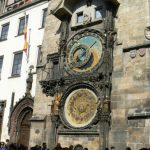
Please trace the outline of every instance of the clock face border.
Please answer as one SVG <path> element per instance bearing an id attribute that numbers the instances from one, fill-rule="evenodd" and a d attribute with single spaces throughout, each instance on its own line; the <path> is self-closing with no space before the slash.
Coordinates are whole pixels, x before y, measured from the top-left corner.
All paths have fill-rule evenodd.
<path id="1" fill-rule="evenodd" d="M 73 85 L 67 89 L 65 93 L 63 94 L 60 106 L 61 106 L 60 111 L 59 109 L 59 114 L 61 121 L 64 125 L 65 126 L 69 129 L 79 130 L 81 129 L 85 129 L 90 126 L 95 122 L 97 122 L 98 113 L 97 110 L 97 105 L 99 100 L 98 98 L 98 94 L 96 89 L 90 85 L 85 83 L 82 84 L 74 85 Z M 94 113 L 93 112 L 93 116 L 88 120 L 90 121 L 88 121 L 82 125 L 75 125 L 69 122 L 69 121 L 65 114 L 66 108 L 67 105 L 70 100 L 70 97 L 77 91 L 83 90 L 81 89 L 84 89 L 88 91 L 93 94 L 93 97 L 95 97 L 95 106 L 92 107 L 96 109 Z M 71 101 L 72 103 L 72 100 Z"/>
<path id="2" fill-rule="evenodd" d="M 66 54 L 64 62 L 64 67 L 66 71 L 70 74 L 79 75 L 87 73 L 90 73 L 96 70 L 100 67 L 103 61 L 104 49 L 104 40 L 105 38 L 103 34 L 99 31 L 92 29 L 88 29 L 80 31 L 74 35 L 69 39 L 67 43 Z M 98 50 L 94 47 L 95 51 L 93 50 L 93 54 L 90 54 L 92 53 L 88 51 L 90 51 L 88 47 L 85 53 L 86 57 L 81 59 L 83 59 L 82 61 L 84 62 L 78 63 L 79 62 L 75 63 L 73 60 L 73 54 L 78 47 L 83 47 L 83 50 L 86 45 L 84 46 L 82 46 L 83 44 L 83 43 L 78 44 L 80 45 L 75 45 L 75 42 L 79 40 L 84 38 L 85 37 L 92 37 L 98 40 L 98 44 L 100 44 L 100 46 Z M 90 63 L 91 63 L 89 59 L 91 56 L 93 60 L 91 61 L 93 61 L 91 65 Z M 76 67 L 79 66 L 86 69 L 82 69 Z M 86 64 L 87 62 L 87 66 L 83 66 Z M 89 60 L 89 65 L 88 63 Z M 95 60 L 97 61 L 94 61 Z"/>

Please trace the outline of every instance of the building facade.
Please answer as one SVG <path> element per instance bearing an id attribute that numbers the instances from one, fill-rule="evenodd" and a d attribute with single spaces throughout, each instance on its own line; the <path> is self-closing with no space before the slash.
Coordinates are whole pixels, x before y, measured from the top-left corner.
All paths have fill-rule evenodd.
<path id="1" fill-rule="evenodd" d="M 150 96 L 149 92 L 150 88 L 150 80 L 149 76 L 150 70 L 150 54 L 149 50 L 150 44 L 150 1 L 148 0 L 95 0 L 85 0 L 81 1 L 77 0 L 50 0 L 45 29 L 44 39 L 42 47 L 43 55 L 43 67 L 37 70 L 37 80 L 33 113 L 31 121 L 31 129 L 30 146 L 44 142 L 48 142 L 48 147 L 52 150 L 56 145 L 56 143 L 61 143 L 62 147 L 68 147 L 72 145 L 77 149 L 82 149 L 86 147 L 93 150 L 102 150 L 107 147 L 114 146 L 119 150 L 124 149 L 128 146 L 133 150 L 139 149 L 143 147 L 149 147 L 150 143 Z"/>
<path id="2" fill-rule="evenodd" d="M 0 18 L 0 92 L 0 96 L 1 116 L 0 125 L 1 141 L 8 139 L 12 142 L 23 144 L 27 146 L 29 142 L 30 128 L 30 120 L 32 115 L 33 107 L 33 102 L 35 94 L 36 80 L 36 67 L 40 66 L 42 61 L 41 57 L 42 55 L 41 48 L 43 37 L 45 23 L 45 19 L 47 14 L 48 1 L 44 0 L 45 1 L 34 0 L 36 1 L 24 0 L 9 0 L 5 1 L 1 1 L 0 4 L 1 13 Z M 27 52 L 24 51 L 24 44 L 25 42 L 24 31 L 27 26 L 27 39 L 28 45 Z"/>

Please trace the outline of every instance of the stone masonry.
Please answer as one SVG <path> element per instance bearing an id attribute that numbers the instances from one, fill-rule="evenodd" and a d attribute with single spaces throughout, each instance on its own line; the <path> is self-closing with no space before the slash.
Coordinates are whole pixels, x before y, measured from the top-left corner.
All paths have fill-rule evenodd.
<path id="1" fill-rule="evenodd" d="M 145 28 L 150 25 L 150 0 L 118 0 L 120 4 L 118 8 L 117 15 L 115 21 L 115 26 L 117 34 L 114 49 L 112 86 L 111 99 L 111 124 L 109 136 L 109 146 L 115 146 L 117 150 L 125 149 L 128 145 L 133 150 L 137 150 L 143 147 L 150 147 L 150 41 L 145 37 L 144 32 Z M 50 131 L 51 121 L 50 117 L 51 113 L 51 107 L 53 97 L 47 97 L 43 94 L 39 81 L 45 78 L 49 70 L 49 66 L 45 65 L 46 61 L 47 54 L 55 53 L 58 49 L 60 21 L 49 12 L 46 19 L 46 23 L 44 39 L 42 47 L 43 57 L 43 66 L 37 70 L 37 81 L 36 94 L 34 104 L 34 108 L 33 115 L 31 121 L 30 146 L 34 146 L 36 144 L 40 144 L 43 142 L 47 142 L 49 147 L 50 135 Z M 75 139 L 80 137 L 74 137 L 74 139 L 66 138 L 66 141 L 69 143 L 76 142 Z M 94 142 L 89 143 L 89 146 L 92 147 L 99 142 L 96 138 Z M 86 137 L 90 140 L 88 141 L 92 140 L 92 137 Z M 45 68 L 45 71 L 41 71 Z M 60 142 L 62 138 L 66 136 L 60 138 Z M 66 147 L 65 143 L 61 143 L 65 145 Z"/>
<path id="2" fill-rule="evenodd" d="M 116 146 L 118 150 L 125 149 L 126 146 L 130 146 L 132 150 L 137 150 L 143 147 L 149 147 L 150 143 L 150 121 L 149 117 L 150 109 L 150 80 L 149 76 L 150 72 L 150 61 L 149 63 L 150 55 L 150 50 L 148 46 L 143 46 L 150 42 L 145 38 L 144 31 L 145 27 L 148 26 L 150 18 L 150 4 L 150 0 L 139 1 L 141 0 L 119 0 L 120 4 L 117 15 L 116 22 L 117 36 L 117 40 L 114 52 L 114 63 L 112 87 L 112 107 L 112 122 L 110 136 L 110 145 Z M 135 53 L 135 57 L 131 57 L 132 52 Z M 143 55 L 139 55 L 142 50 L 144 53 Z M 143 111 L 147 108 L 147 112 Z"/>

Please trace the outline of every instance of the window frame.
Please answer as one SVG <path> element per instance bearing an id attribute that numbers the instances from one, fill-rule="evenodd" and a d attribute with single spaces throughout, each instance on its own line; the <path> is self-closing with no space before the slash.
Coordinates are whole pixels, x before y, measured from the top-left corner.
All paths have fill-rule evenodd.
<path id="1" fill-rule="evenodd" d="M 6 23 L 1 26 L 1 30 L 0 41 L 4 41 L 7 40 L 9 29 L 9 24 L 11 23 L 7 22 L 9 23 Z M 4 30 L 4 26 L 5 27 L 8 26 L 7 29 L 7 31 Z M 4 32 L 6 34 L 3 34 L 3 30 Z M 3 37 L 3 38 L 2 39 L 2 37 Z"/>
<path id="2" fill-rule="evenodd" d="M 97 6 L 99 7 L 95 7 L 95 20 L 102 20 L 103 16 L 103 7 L 101 6 Z M 101 17 L 97 17 L 96 14 L 96 13 L 98 9 L 101 14 Z"/>
<path id="3" fill-rule="evenodd" d="M 41 28 L 44 28 L 45 26 L 46 19 L 48 8 L 44 8 L 42 11 L 42 17 Z"/>
<path id="4" fill-rule="evenodd" d="M 37 66 L 41 66 L 42 64 L 42 58 L 43 54 L 42 49 L 42 45 L 38 45 L 40 46 L 37 46 L 38 50 L 37 55 Z"/>
<path id="5" fill-rule="evenodd" d="M 23 16 L 23 17 L 19 18 L 18 34 L 17 35 L 19 36 L 24 34 L 24 28 L 25 28 L 25 24 L 27 24 L 28 25 L 28 20 L 29 18 L 28 15 L 27 16 Z M 21 25 L 21 20 L 24 20 L 24 25 Z M 27 18 L 25 19 L 25 17 Z M 26 23 L 25 22 L 26 21 Z M 27 19 L 27 20 L 26 20 Z M 21 31 L 20 31 L 21 30 Z"/>
<path id="6" fill-rule="evenodd" d="M 0 60 L 3 60 L 1 61 L 0 62 L 2 62 L 0 66 L 0 78 L 1 80 L 2 70 L 4 58 L 4 55 L 2 55 L 1 57 L 0 55 Z"/>
<path id="7" fill-rule="evenodd" d="M 50 64 L 49 69 L 49 79 L 56 79 L 56 80 L 60 78 L 60 64 L 59 60 L 60 62 L 59 57 L 60 57 L 58 53 L 56 52 L 57 53 L 49 54 L 47 57 L 47 61 L 50 63 L 49 66 Z M 57 69 L 58 73 L 57 75 L 55 75 L 55 72 Z M 56 69 L 56 66 L 59 68 Z M 55 71 L 54 69 L 55 67 Z"/>
<path id="8" fill-rule="evenodd" d="M 76 24 L 83 24 L 83 19 L 84 12 L 82 11 L 78 12 L 76 14 Z M 79 18 L 80 14 L 82 17 L 82 21 L 80 22 L 79 23 Z"/>
<path id="9" fill-rule="evenodd" d="M 21 74 L 22 63 L 23 57 L 23 51 L 17 51 L 19 52 L 14 52 L 13 63 L 12 68 L 11 77 L 14 77 L 22 75 Z M 15 64 L 16 60 L 15 57 L 20 54 L 21 54 L 22 54 L 21 57 L 20 63 Z M 16 72 L 16 70 L 18 70 L 18 67 L 19 69 L 19 73 L 13 73 Z M 17 69 L 15 69 L 15 72 L 14 70 L 15 66 L 17 66 Z M 20 68 L 18 66 L 20 65 Z M 20 58 L 19 57 L 19 59 L 20 59 Z"/>

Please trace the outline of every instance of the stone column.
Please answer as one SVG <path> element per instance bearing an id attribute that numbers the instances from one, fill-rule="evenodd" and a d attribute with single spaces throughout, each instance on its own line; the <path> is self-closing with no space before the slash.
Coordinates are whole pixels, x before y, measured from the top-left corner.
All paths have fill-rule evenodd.
<path id="1" fill-rule="evenodd" d="M 0 0 L 0 13 L 1 15 L 4 8 L 4 0 Z"/>
<path id="2" fill-rule="evenodd" d="M 100 142 L 101 140 L 100 146 L 100 150 L 104 150 L 107 146 L 108 147 L 109 142 L 108 137 L 109 139 L 109 131 L 110 119 L 109 114 L 101 114 L 100 119 Z"/>
<path id="3" fill-rule="evenodd" d="M 58 115 L 56 115 L 52 114 L 51 119 L 51 124 L 50 137 L 50 150 L 53 150 L 56 145 L 56 130 L 58 122 Z"/>

